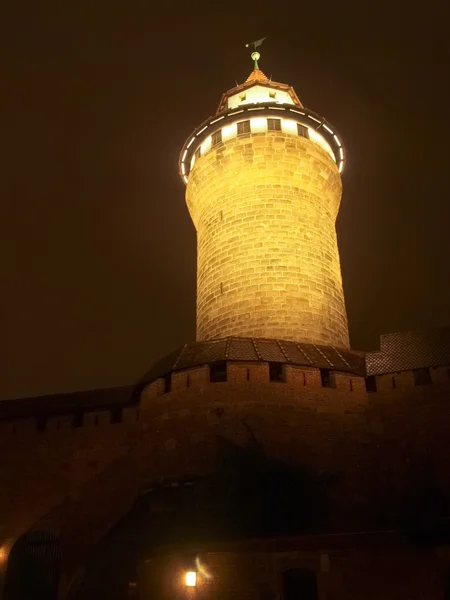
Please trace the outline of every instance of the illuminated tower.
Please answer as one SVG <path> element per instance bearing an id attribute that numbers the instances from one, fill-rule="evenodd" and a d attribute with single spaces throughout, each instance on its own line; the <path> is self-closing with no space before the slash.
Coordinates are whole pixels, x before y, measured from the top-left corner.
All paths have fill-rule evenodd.
<path id="1" fill-rule="evenodd" d="M 187 185 L 186 197 L 189 210 L 197 231 L 198 249 L 197 298 L 197 341 L 208 340 L 231 336 L 284 339 L 349 348 L 348 330 L 335 225 L 342 192 L 341 174 L 344 166 L 344 152 L 339 135 L 325 119 L 304 107 L 291 86 L 269 80 L 258 67 L 259 53 L 253 52 L 254 69 L 246 81 L 223 95 L 216 114 L 202 123 L 187 140 L 181 152 L 179 164 L 181 176 Z"/>

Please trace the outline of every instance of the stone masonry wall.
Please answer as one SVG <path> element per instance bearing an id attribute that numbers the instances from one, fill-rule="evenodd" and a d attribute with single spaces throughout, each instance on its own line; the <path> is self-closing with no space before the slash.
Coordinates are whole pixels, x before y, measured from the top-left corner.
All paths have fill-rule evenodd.
<path id="1" fill-rule="evenodd" d="M 325 464 L 329 455 L 333 467 L 337 469 L 346 462 L 345 456 L 356 456 L 349 446 L 353 431 L 358 431 L 362 407 L 367 396 L 362 378 L 335 373 L 336 388 L 322 388 L 319 369 L 285 367 L 285 383 L 270 382 L 268 363 L 228 363 L 228 382 L 210 383 L 208 366 L 172 373 L 170 391 L 165 393 L 165 381 L 159 378 L 145 389 L 137 406 L 124 408 L 121 422 L 111 423 L 111 411 L 86 412 L 81 427 L 74 426 L 72 415 L 49 416 L 44 430 L 39 425 L 39 420 L 33 418 L 0 422 L 0 478 L 9 484 L 3 487 L 0 496 L 1 525 L 0 530 L 0 544 L 9 546 L 22 534 L 37 523 L 45 521 L 47 514 L 70 498 L 70 506 L 76 506 L 83 489 L 123 456 L 133 456 L 133 461 L 142 464 L 142 479 L 147 481 L 203 475 L 213 469 L 217 448 L 217 435 L 222 435 L 238 444 L 245 445 L 251 440 L 248 426 L 265 448 L 276 457 L 308 466 L 315 466 L 319 454 Z M 117 467 L 118 494 L 123 476 Z M 339 454 L 335 451 L 339 446 L 343 451 Z M 323 447 L 318 454 L 319 441 Z M 77 522 L 73 514 L 70 521 Z"/>
<path id="2" fill-rule="evenodd" d="M 123 454 L 131 446 L 136 444 L 139 424 L 136 420 L 138 408 L 130 407 L 123 410 L 120 422 L 111 423 L 111 411 L 86 412 L 81 426 L 74 427 L 72 414 L 49 417 L 44 431 L 39 426 L 39 421 L 33 418 L 0 422 L 0 480 L 7 483 L 1 486 L 0 501 L 0 546 L 9 544 L 56 506 L 68 498 L 76 499 L 82 486 L 87 482 L 98 477 L 105 467 Z"/>
<path id="3" fill-rule="evenodd" d="M 260 442 L 269 456 L 316 471 L 340 475 L 332 493 L 338 515 L 337 528 L 357 526 L 359 518 L 366 516 L 367 499 L 382 503 L 400 498 L 403 488 L 416 473 L 417 459 L 424 457 L 432 464 L 436 481 L 450 496 L 448 434 L 450 423 L 450 384 L 448 367 L 431 369 L 431 384 L 415 386 L 413 372 L 376 376 L 378 392 L 367 393 L 364 378 L 331 371 L 330 387 L 324 387 L 319 369 L 285 365 L 283 381 L 270 381 L 269 363 L 235 363 L 229 362 L 226 382 L 211 382 L 208 365 L 172 373 L 169 387 L 164 379 L 157 379 L 144 390 L 137 406 L 124 409 L 121 422 L 111 423 L 109 411 L 86 413 L 81 427 L 74 427 L 70 416 L 49 417 L 45 431 L 39 430 L 35 419 L 0 423 L 1 480 L 9 482 L 0 495 L 2 523 L 0 546 L 8 549 L 21 534 L 33 527 L 51 528 L 63 539 L 72 575 L 97 536 L 122 515 L 141 486 L 153 482 L 192 478 L 206 474 L 214 467 L 218 435 L 242 446 L 251 443 L 253 436 Z"/>
<path id="4" fill-rule="evenodd" d="M 188 558 L 196 555 L 197 548 L 178 548 L 169 553 L 153 557 L 141 565 L 138 577 L 139 590 L 142 596 L 157 590 L 159 598 L 198 598 L 204 600 L 226 600 L 230 598 L 238 600 L 275 600 L 283 597 L 283 573 L 291 569 L 304 569 L 315 574 L 319 598 L 323 600 L 378 600 L 382 598 L 388 600 L 443 600 L 444 581 L 439 560 L 431 548 L 408 548 L 405 542 L 393 545 L 389 539 L 382 539 L 371 548 L 371 541 L 360 537 L 354 546 L 342 537 L 332 540 L 325 538 L 320 539 L 321 547 L 313 549 L 307 540 L 298 540 L 296 549 L 292 540 L 290 550 L 270 550 L 266 541 L 249 543 L 247 548 L 244 543 L 228 544 L 225 552 L 219 544 L 217 549 L 201 548 L 199 556 L 201 568 L 197 576 L 197 585 L 195 589 L 187 589 L 183 578 L 191 563 Z"/>
<path id="5" fill-rule="evenodd" d="M 206 340 L 234 335 L 285 339 L 348 347 L 348 331 L 335 226 L 342 188 L 337 166 L 324 150 L 306 138 L 287 135 L 281 132 L 271 131 L 260 134 L 247 134 L 218 145 L 216 149 L 197 160 L 190 176 L 187 188 L 187 203 L 197 230 L 198 242 L 197 307 L 197 340 Z"/>

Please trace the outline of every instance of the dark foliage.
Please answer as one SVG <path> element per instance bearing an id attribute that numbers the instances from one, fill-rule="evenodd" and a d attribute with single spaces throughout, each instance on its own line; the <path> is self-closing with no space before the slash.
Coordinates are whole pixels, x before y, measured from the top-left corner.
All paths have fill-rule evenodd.
<path id="1" fill-rule="evenodd" d="M 448 495 L 435 475 L 432 464 L 421 456 L 414 456 L 410 458 L 408 470 L 403 474 L 399 474 L 397 480 L 393 479 L 389 485 L 379 486 L 374 490 L 368 506 L 366 517 L 367 524 L 378 529 L 382 528 L 397 529 L 410 532 L 414 535 L 418 533 L 422 534 L 428 531 L 434 535 L 436 528 L 442 528 L 442 523 L 447 520 L 450 514 L 450 501 Z"/>
<path id="2" fill-rule="evenodd" d="M 438 521 L 449 514 L 449 500 L 445 492 L 437 480 L 431 464 L 427 461 L 420 460 L 414 462 L 411 466 L 410 473 L 404 491 L 400 500 L 399 522 L 408 529 L 423 530 L 433 528 Z"/>
<path id="3" fill-rule="evenodd" d="M 293 467 L 279 461 L 268 458 L 255 440 L 249 445 L 241 447 L 224 438 L 218 438 L 219 450 L 216 469 L 213 474 L 198 486 L 196 496 L 197 527 L 209 535 L 219 538 L 257 537 L 323 531 L 327 527 L 330 511 L 328 488 L 329 481 L 323 476 L 317 477 L 305 469 Z"/>

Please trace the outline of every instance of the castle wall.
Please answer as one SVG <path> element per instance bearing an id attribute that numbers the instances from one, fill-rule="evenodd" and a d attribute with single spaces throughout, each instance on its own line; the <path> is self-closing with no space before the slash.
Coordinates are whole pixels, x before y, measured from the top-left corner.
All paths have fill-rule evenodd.
<path id="1" fill-rule="evenodd" d="M 339 535 L 334 541 L 324 536 L 317 545 L 306 539 L 292 540 L 283 547 L 283 541 L 258 541 L 202 547 L 199 553 L 201 569 L 197 576 L 197 587 L 187 591 L 184 580 L 185 572 L 193 562 L 188 559 L 197 555 L 198 548 L 176 548 L 141 564 L 136 582 L 144 595 L 146 591 L 157 589 L 163 597 L 195 596 L 207 600 L 225 600 L 229 598 L 240 600 L 253 600 L 283 598 L 283 575 L 289 569 L 303 569 L 315 576 L 319 598 L 337 600 L 351 598 L 363 598 L 367 600 L 390 599 L 418 600 L 426 598 L 439 600 L 443 598 L 444 580 L 440 562 L 431 548 L 408 548 L 404 540 L 395 542 L 381 535 L 378 543 L 366 535 L 352 540 Z"/>
<path id="2" fill-rule="evenodd" d="M 162 380 L 154 382 L 144 392 L 141 399 L 142 409 L 150 418 L 155 466 L 160 474 L 165 469 L 164 477 L 173 478 L 180 468 L 186 473 L 195 473 L 202 462 L 206 469 L 216 453 L 205 452 L 206 446 L 215 447 L 215 436 L 219 434 L 241 445 L 251 442 L 252 433 L 270 455 L 301 465 L 313 460 L 318 448 L 311 453 L 306 447 L 321 440 L 322 452 L 337 457 L 332 447 L 338 439 L 342 449 L 346 444 L 347 433 L 359 429 L 355 422 L 363 418 L 363 412 L 367 399 L 363 378 L 336 373 L 334 388 L 322 388 L 320 370 L 286 366 L 284 376 L 285 382 L 270 381 L 269 367 L 267 363 L 228 363 L 228 382 L 210 383 L 207 368 L 185 370 L 174 375 L 170 393 L 163 393 Z M 305 447 L 301 453 L 292 452 L 292 448 L 303 443 Z M 327 449 L 327 439 L 331 442 Z"/>
<path id="3" fill-rule="evenodd" d="M 118 418 L 117 411 L 86 412 L 81 424 L 72 414 L 49 417 L 43 429 L 43 419 L 24 419 L 0 422 L 0 481 L 9 483 L 2 486 L 0 497 L 0 514 L 4 515 L 0 522 L 0 545 L 16 538 L 66 498 L 76 494 L 85 482 L 98 476 L 108 464 L 119 456 L 131 445 L 136 443 L 136 419 L 139 409 L 131 407 L 123 409 L 120 422 L 110 423 Z"/>
<path id="4" fill-rule="evenodd" d="M 196 161 L 187 186 L 187 202 L 198 234 L 197 339 L 207 340 L 231 335 L 287 339 L 348 347 L 348 334 L 335 225 L 341 194 L 341 181 L 336 164 L 322 148 L 306 138 L 286 134 L 280 131 L 270 131 L 263 134 L 247 134 L 227 141 Z"/>
<path id="5" fill-rule="evenodd" d="M 448 367 L 430 369 L 431 381 L 428 385 L 414 385 L 414 371 L 376 376 L 378 392 L 369 394 L 369 404 L 368 417 L 378 457 L 372 468 L 374 475 L 374 489 L 380 505 L 388 506 L 395 499 L 403 497 L 407 510 L 411 509 L 411 503 L 405 495 L 408 490 L 415 489 L 420 492 L 421 487 L 432 485 L 438 490 L 442 490 L 450 500 L 450 482 L 448 474 L 450 458 L 448 436 L 450 428 L 450 392 Z M 447 512 L 450 507 L 447 499 Z"/>
<path id="6" fill-rule="evenodd" d="M 218 448 L 217 435 L 243 446 L 258 441 L 268 455 L 317 473 L 338 475 L 337 485 L 330 490 L 337 515 L 332 524 L 335 528 L 356 527 L 369 515 L 368 505 L 385 507 L 401 498 L 405 486 L 413 481 L 421 460 L 429 460 L 437 484 L 449 495 L 447 431 L 450 423 L 448 367 L 431 369 L 431 384 L 417 386 L 412 372 L 376 376 L 377 392 L 367 393 L 364 378 L 333 371 L 325 382 L 319 369 L 285 365 L 281 381 L 272 381 L 269 363 L 228 363 L 227 381 L 211 382 L 209 366 L 172 373 L 170 384 L 158 378 L 143 391 L 138 406 L 124 408 L 121 422 L 111 423 L 111 412 L 86 413 L 81 427 L 75 427 L 71 417 L 49 417 L 45 429 L 34 419 L 0 423 L 1 479 L 9 482 L 0 495 L 2 517 L 1 544 L 9 546 L 30 527 L 47 528 L 58 533 L 67 545 L 66 555 L 73 573 L 90 546 L 114 522 L 124 514 L 141 487 L 153 482 L 195 478 L 210 472 L 214 466 Z"/>

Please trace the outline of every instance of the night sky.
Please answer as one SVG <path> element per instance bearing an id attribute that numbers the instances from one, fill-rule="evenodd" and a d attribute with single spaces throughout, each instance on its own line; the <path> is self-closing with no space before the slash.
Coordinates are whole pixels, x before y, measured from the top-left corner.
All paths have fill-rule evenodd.
<path id="1" fill-rule="evenodd" d="M 348 158 L 344 179 L 344 192 L 337 227 L 352 347 L 359 350 L 375 349 L 381 333 L 450 325 L 449 56 L 447 0 L 431 0 L 414 6 L 411 2 L 304 2 L 160 3 L 128 1 L 81 1 L 75 2 L 12 2 L 2 13 L 2 166 L 1 267 L 3 296 L 0 395 L 6 398 L 133 384 L 156 359 L 195 337 L 196 237 L 184 200 L 184 187 L 176 171 L 179 151 L 190 132 L 216 110 L 222 92 L 245 80 L 253 67 L 244 43 L 266 36 L 259 67 L 272 79 L 292 84 L 304 105 L 326 117 L 342 134 Z"/>

